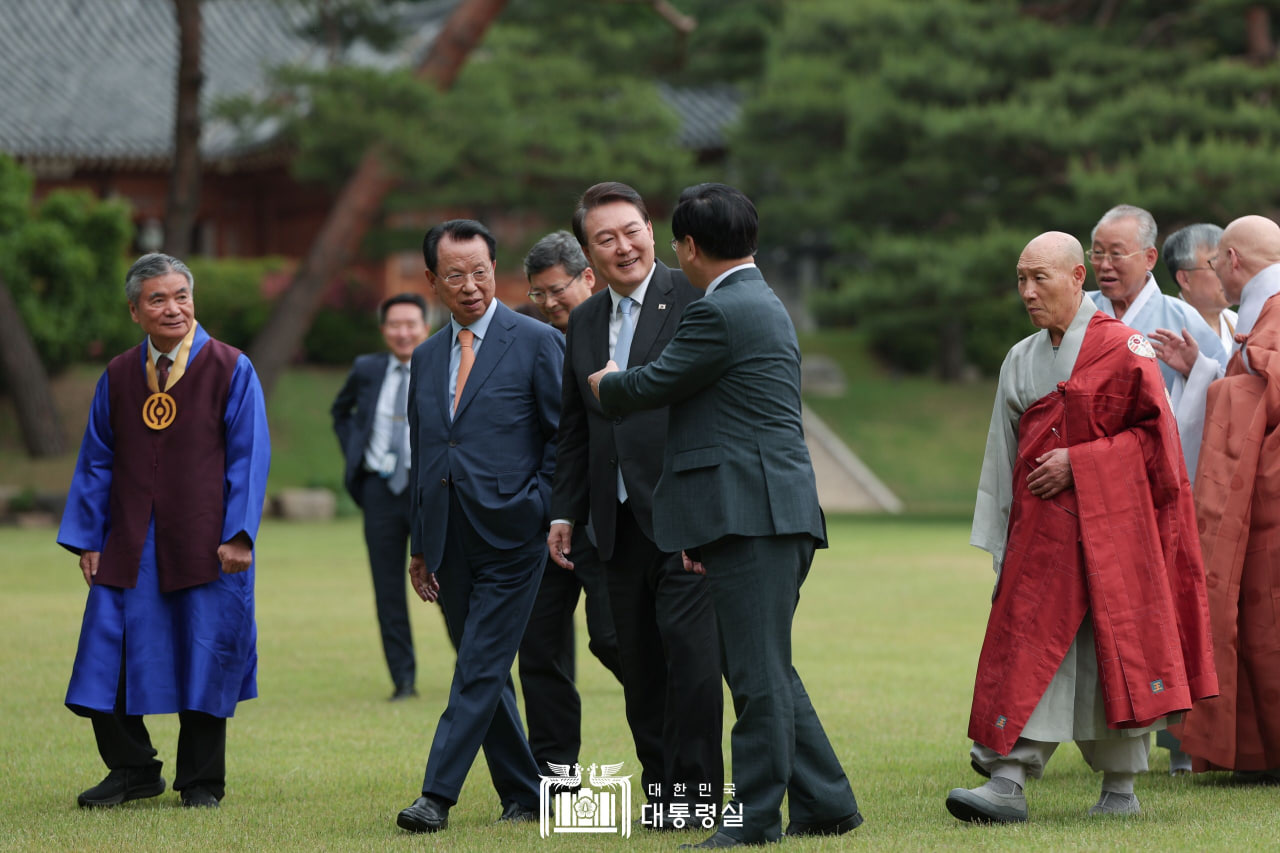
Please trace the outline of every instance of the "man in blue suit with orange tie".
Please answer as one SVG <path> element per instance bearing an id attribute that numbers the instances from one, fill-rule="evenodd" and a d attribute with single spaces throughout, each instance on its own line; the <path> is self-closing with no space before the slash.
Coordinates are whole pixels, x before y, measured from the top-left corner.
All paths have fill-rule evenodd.
<path id="1" fill-rule="evenodd" d="M 510 670 L 534 602 L 543 567 L 561 394 L 564 341 L 555 328 L 511 311 L 494 298 L 495 239 L 483 225 L 471 220 L 451 220 L 429 230 L 422 245 L 429 283 L 452 319 L 415 351 L 411 365 L 408 418 L 413 465 L 410 579 L 423 601 L 439 601 L 457 657 L 448 703 L 436 727 L 419 799 L 398 815 L 397 825 L 414 833 L 443 830 L 481 745 L 502 806 L 501 821 L 536 821 L 539 775 L 519 715 Z"/>

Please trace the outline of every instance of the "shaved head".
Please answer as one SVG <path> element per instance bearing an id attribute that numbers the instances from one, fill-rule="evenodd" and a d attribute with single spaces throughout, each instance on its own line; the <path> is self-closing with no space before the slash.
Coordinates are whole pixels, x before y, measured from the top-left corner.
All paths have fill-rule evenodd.
<path id="1" fill-rule="evenodd" d="M 1062 232 L 1046 232 L 1031 240 L 1022 251 L 1017 264 L 1018 292 L 1034 326 L 1048 330 L 1051 341 L 1056 347 L 1082 304 L 1085 277 L 1084 252 L 1078 238 Z"/>
<path id="2" fill-rule="evenodd" d="M 1064 232 L 1050 231 L 1041 234 L 1030 241 L 1024 249 L 1024 254 L 1030 250 L 1049 258 L 1060 261 L 1063 265 L 1069 267 L 1079 264 L 1083 265 L 1085 261 L 1083 246 L 1077 238 Z"/>
<path id="3" fill-rule="evenodd" d="M 1247 215 L 1232 221 L 1223 232 L 1212 264 L 1222 284 L 1225 296 L 1230 304 L 1238 304 L 1246 284 L 1263 269 L 1280 262 L 1280 225 L 1267 217 L 1256 215 Z"/>
<path id="4" fill-rule="evenodd" d="M 1280 261 L 1280 225 L 1266 217 L 1258 215 L 1247 215 L 1232 221 L 1224 231 L 1220 244 L 1229 246 L 1256 263 L 1260 263 L 1259 269 Z"/>

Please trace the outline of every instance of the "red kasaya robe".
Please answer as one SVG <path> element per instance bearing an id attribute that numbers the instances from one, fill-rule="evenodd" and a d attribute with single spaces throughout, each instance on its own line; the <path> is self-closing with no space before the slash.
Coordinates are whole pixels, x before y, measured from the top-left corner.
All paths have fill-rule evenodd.
<path id="1" fill-rule="evenodd" d="M 1178 733 L 1197 770 L 1220 768 L 1250 771 L 1280 767 L 1280 429 L 1280 298 L 1272 297 L 1264 305 L 1244 347 L 1254 374 L 1249 374 L 1239 354 L 1233 356 L 1224 379 L 1210 385 L 1195 495 L 1206 571 L 1217 670 L 1221 681 L 1221 697 L 1197 705 Z"/>
<path id="2" fill-rule="evenodd" d="M 969 729 L 971 739 L 1007 755 L 1063 660 L 1087 612 L 1091 613 L 1107 724 L 1113 728 L 1144 727 L 1169 714 L 1190 709 L 1194 700 L 1217 694 L 1203 573 L 1192 498 L 1175 423 L 1157 364 L 1146 340 L 1122 323 L 1099 313 L 1090 321 L 1070 379 L 1030 407 L 1020 418 L 1007 548 L 979 662 Z M 1025 483 L 1037 457 L 1057 447 L 1069 447 L 1074 486 L 1046 501 L 1032 495 Z"/>

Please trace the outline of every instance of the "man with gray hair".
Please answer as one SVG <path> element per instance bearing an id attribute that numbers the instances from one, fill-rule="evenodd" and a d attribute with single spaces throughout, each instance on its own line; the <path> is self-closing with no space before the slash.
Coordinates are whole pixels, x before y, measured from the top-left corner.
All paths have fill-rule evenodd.
<path id="1" fill-rule="evenodd" d="M 595 283 L 595 275 L 574 235 L 564 230 L 558 230 L 540 239 L 532 248 L 524 260 L 524 270 L 530 284 L 528 295 L 531 301 L 553 326 L 563 333 L 567 330 L 570 312 L 593 294 Z"/>
<path id="2" fill-rule="evenodd" d="M 532 612 L 519 649 L 518 668 L 525 704 L 530 747 L 542 773 L 555 776 L 550 764 L 573 766 L 578 761 L 581 744 L 581 700 L 575 685 L 575 641 L 574 616 L 580 594 L 584 595 L 589 649 L 621 683 L 621 668 L 604 567 L 595 550 L 587 524 L 572 531 L 573 570 L 563 568 L 548 557 Z M 592 295 L 595 275 L 574 235 L 561 229 L 538 240 L 524 259 L 524 270 L 530 284 L 529 299 L 557 330 L 566 332 L 572 310 Z"/>
<path id="3" fill-rule="evenodd" d="M 76 658 L 65 702 L 74 713 L 91 718 L 97 746 L 110 774 L 78 797 L 80 807 L 100 807 L 160 795 L 166 786 L 142 715 L 177 712 L 180 722 L 174 785 L 184 806 L 217 807 L 225 792 L 225 725 L 239 701 L 256 697 L 256 628 L 254 618 L 254 547 L 265 496 L 270 447 L 263 394 L 252 365 L 243 353 L 212 338 L 194 319 L 193 278 L 185 263 L 155 252 L 141 257 L 128 272 L 125 289 L 132 318 L 147 335 L 142 343 L 113 359 L 98 382 L 57 542 L 77 555 L 89 591 Z"/>
<path id="4" fill-rule="evenodd" d="M 1217 331 L 1227 354 L 1233 351 L 1237 313 L 1231 310 L 1220 281 L 1207 260 L 1216 252 L 1223 231 L 1222 227 L 1209 223 L 1196 223 L 1183 228 L 1166 237 L 1163 248 L 1164 260 L 1180 289 L 1181 298 L 1197 310 L 1211 328 Z"/>
<path id="5" fill-rule="evenodd" d="M 1107 211 L 1094 227 L 1091 237 L 1092 247 L 1088 254 L 1100 290 L 1087 293 L 1098 309 L 1148 337 L 1161 361 L 1159 366 L 1177 421 L 1188 476 L 1194 475 L 1203 424 L 1205 396 L 1209 383 L 1223 374 L 1229 356 L 1218 335 L 1191 305 L 1161 292 L 1152 272 L 1158 258 L 1156 221 L 1147 210 L 1123 203 Z M 1193 356 L 1186 348 L 1195 347 Z"/>

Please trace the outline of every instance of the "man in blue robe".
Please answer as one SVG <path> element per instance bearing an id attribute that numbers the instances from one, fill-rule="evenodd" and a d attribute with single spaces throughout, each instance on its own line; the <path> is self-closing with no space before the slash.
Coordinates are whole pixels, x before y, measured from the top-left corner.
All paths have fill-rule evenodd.
<path id="1" fill-rule="evenodd" d="M 217 807 L 225 792 L 225 731 L 238 701 L 257 696 L 253 550 L 263 505 L 271 453 L 261 385 L 246 355 L 210 337 L 194 320 L 193 278 L 185 263 L 157 252 L 143 256 L 130 269 L 124 285 L 131 315 L 148 336 L 141 344 L 114 358 L 98 382 L 57 542 L 78 555 L 89 591 L 76 658 L 65 702 L 74 713 L 91 718 L 99 751 L 110 772 L 104 780 L 78 796 L 80 807 L 108 806 L 163 793 L 165 785 L 142 715 L 178 712 L 180 727 L 174 785 L 184 805 Z"/>

